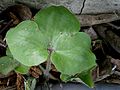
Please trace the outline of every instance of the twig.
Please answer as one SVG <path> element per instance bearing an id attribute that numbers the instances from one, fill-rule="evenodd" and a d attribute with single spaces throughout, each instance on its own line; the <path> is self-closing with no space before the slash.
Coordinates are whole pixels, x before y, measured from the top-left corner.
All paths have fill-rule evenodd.
<path id="1" fill-rule="evenodd" d="M 110 73 L 108 74 L 103 75 L 98 77 L 95 81 L 96 82 L 100 81 L 112 75 L 113 74 L 115 74 L 116 64 L 112 69 Z M 119 74 L 120 74 L 120 73 L 119 72 Z"/>
<path id="2" fill-rule="evenodd" d="M 114 74 L 120 76 L 120 72 L 119 71 L 115 71 Z"/>
<path id="3" fill-rule="evenodd" d="M 5 27 L 1 30 L 0 31 L 0 35 L 7 27 L 8 29 L 8 25 L 9 27 L 13 21 L 13 19 L 9 21 Z"/>
<path id="4" fill-rule="evenodd" d="M 120 26 L 117 26 L 111 23 L 106 23 L 109 25 L 113 27 L 118 30 L 119 28 L 120 30 Z"/>
<path id="5" fill-rule="evenodd" d="M 0 37 L 0 46 L 6 48 L 7 46 L 4 41 L 6 39 L 2 40 Z"/>
<path id="6" fill-rule="evenodd" d="M 6 48 L 7 46 L 7 45 L 0 43 L 0 46 Z"/>
<path id="7" fill-rule="evenodd" d="M 3 88 L 5 89 L 0 89 L 1 90 L 16 90 L 16 85 L 12 86 L 10 86 Z"/>

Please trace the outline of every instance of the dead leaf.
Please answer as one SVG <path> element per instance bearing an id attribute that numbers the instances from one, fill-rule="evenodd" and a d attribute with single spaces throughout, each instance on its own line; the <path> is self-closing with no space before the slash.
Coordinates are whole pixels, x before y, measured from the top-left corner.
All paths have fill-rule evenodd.
<path id="1" fill-rule="evenodd" d="M 16 82 L 17 90 L 24 90 L 24 79 L 22 75 L 18 73 L 17 74 L 17 81 Z"/>
<path id="2" fill-rule="evenodd" d="M 38 78 L 39 78 L 40 75 L 42 75 L 42 73 L 41 69 L 37 66 L 32 66 L 29 71 L 29 72 L 33 77 Z"/>

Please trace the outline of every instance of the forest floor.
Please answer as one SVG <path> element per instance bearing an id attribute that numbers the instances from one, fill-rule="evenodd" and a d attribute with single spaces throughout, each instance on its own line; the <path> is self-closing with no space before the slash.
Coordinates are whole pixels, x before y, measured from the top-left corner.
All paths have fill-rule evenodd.
<path id="1" fill-rule="evenodd" d="M 116 20 L 114 21 L 105 23 L 101 23 L 89 26 L 82 26 L 80 30 L 89 34 L 92 40 L 92 50 L 96 56 L 97 57 L 96 64 L 97 62 L 97 66 L 93 71 L 93 78 L 95 83 L 99 82 L 112 83 L 116 84 L 120 84 L 120 30 L 120 20 Z M 6 32 L 11 28 L 14 27 L 22 21 L 28 19 L 32 18 L 38 10 L 32 9 L 29 10 L 29 7 L 22 5 L 17 5 L 9 7 L 0 14 L 0 57 L 5 56 L 6 54 L 6 49 L 7 47 L 5 39 Z M 18 73 L 16 73 L 12 71 L 8 75 L 4 75 L 0 74 L 0 90 L 16 90 L 17 87 L 17 90 L 24 90 L 24 79 L 26 76 L 27 75 L 22 75 Z M 33 67 L 31 67 L 29 71 L 31 77 L 33 77 L 37 79 L 37 84 L 43 84 L 45 81 L 44 76 L 43 78 L 42 72 L 39 67 L 35 66 Z M 59 82 L 60 80 L 60 73 L 56 71 L 56 70 L 53 65 L 51 72 L 51 76 L 52 74 L 57 80 L 50 79 L 50 82 Z M 45 66 L 45 63 L 42 65 Z"/>

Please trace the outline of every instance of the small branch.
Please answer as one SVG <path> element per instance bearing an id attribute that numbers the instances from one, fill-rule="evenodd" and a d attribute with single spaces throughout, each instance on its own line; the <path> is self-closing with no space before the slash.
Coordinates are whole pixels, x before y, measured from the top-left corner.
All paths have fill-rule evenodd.
<path id="1" fill-rule="evenodd" d="M 0 47 L 2 47 L 6 48 L 8 46 L 5 44 L 5 40 L 2 40 L 0 37 Z"/>
<path id="2" fill-rule="evenodd" d="M 103 76 L 98 76 L 98 78 L 94 81 L 96 82 L 100 81 L 114 74 L 118 74 L 116 75 L 120 74 L 120 73 L 119 73 L 115 71 L 116 67 L 116 64 L 112 69 L 110 73 L 109 74 L 101 75 Z"/>
<path id="3" fill-rule="evenodd" d="M 6 48 L 8 46 L 6 44 L 0 43 L 0 46 Z"/>
<path id="4" fill-rule="evenodd" d="M 111 23 L 106 23 L 109 25 L 113 27 L 118 30 L 120 29 L 120 26 L 117 26 Z"/>
<path id="5" fill-rule="evenodd" d="M 0 29 L 0 34 L 12 24 L 13 20 L 13 19 L 9 21 L 5 27 L 1 30 Z"/>
<path id="6" fill-rule="evenodd" d="M 120 76 L 120 72 L 119 71 L 115 71 L 114 74 Z"/>

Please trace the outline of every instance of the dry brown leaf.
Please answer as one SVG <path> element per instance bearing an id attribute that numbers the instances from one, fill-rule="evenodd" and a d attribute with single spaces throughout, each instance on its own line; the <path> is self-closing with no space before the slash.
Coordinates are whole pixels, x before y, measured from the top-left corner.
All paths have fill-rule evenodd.
<path id="1" fill-rule="evenodd" d="M 29 71 L 29 72 L 33 77 L 38 78 L 39 78 L 40 75 L 42 75 L 42 73 L 41 69 L 37 66 L 32 66 Z"/>
<path id="2" fill-rule="evenodd" d="M 17 81 L 16 82 L 17 90 L 24 90 L 24 79 L 22 75 L 18 73 L 17 74 Z"/>

